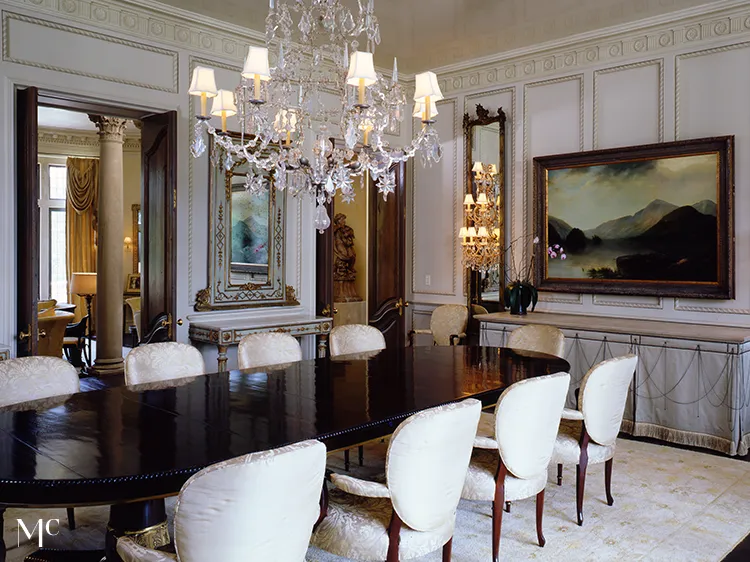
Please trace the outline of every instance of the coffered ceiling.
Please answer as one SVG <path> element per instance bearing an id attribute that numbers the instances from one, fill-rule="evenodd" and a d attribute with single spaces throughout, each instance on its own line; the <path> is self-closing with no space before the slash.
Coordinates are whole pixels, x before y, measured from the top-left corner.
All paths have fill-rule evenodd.
<path id="1" fill-rule="evenodd" d="M 406 72 L 416 72 L 528 46 L 606 27 L 622 24 L 687 8 L 712 3 L 719 0 L 375 0 L 376 14 L 380 20 L 382 41 L 376 52 L 376 64 L 390 68 L 394 54 L 398 56 L 399 68 Z M 165 4 L 263 32 L 268 8 L 268 0 L 160 0 Z M 347 5 L 356 6 L 356 0 L 343 0 Z"/>

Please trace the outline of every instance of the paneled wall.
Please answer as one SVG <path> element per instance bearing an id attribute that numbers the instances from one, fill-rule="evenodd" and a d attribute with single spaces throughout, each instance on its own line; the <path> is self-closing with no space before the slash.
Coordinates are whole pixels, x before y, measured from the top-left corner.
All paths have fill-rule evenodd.
<path id="1" fill-rule="evenodd" d="M 671 21 L 648 22 L 628 28 L 606 30 L 577 42 L 559 43 L 549 48 L 513 53 L 509 57 L 438 71 L 446 99 L 439 104 L 439 130 L 443 141 L 444 161 L 429 170 L 416 164 L 409 220 L 412 226 L 412 306 L 414 326 L 424 328 L 435 305 L 450 302 L 465 303 L 463 268 L 456 233 L 462 222 L 460 202 L 464 194 L 465 161 L 463 132 L 456 126 L 465 111 L 473 115 L 476 103 L 493 110 L 502 107 L 507 116 L 506 167 L 508 240 L 532 231 L 534 202 L 532 161 L 535 156 L 729 134 L 736 135 L 735 170 L 736 299 L 729 301 L 555 293 L 542 294 L 538 309 L 621 317 L 656 318 L 664 320 L 750 326 L 750 219 L 750 143 L 750 8 L 747 3 L 719 2 L 700 13 L 693 11 L 677 16 Z"/>

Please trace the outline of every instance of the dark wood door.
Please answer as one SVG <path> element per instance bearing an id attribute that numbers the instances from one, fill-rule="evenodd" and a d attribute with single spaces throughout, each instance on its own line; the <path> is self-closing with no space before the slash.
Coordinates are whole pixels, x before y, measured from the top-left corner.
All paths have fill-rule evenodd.
<path id="1" fill-rule="evenodd" d="M 334 293 L 333 278 L 334 266 L 333 243 L 333 226 L 332 226 L 320 233 L 315 231 L 316 242 L 316 314 L 323 316 L 333 317 L 334 311 L 333 297 Z M 334 216 L 333 202 L 326 203 L 326 208 L 330 218 Z"/>
<path id="2" fill-rule="evenodd" d="M 177 112 L 170 111 L 165 113 L 150 116 L 142 119 L 142 171 L 143 255 L 141 289 L 142 324 L 149 327 L 158 314 L 168 314 L 168 322 L 174 322 L 176 311 L 176 201 L 176 132 Z M 168 327 L 168 339 L 175 339 L 175 328 L 171 323 Z"/>
<path id="3" fill-rule="evenodd" d="M 38 343 L 38 327 L 37 304 L 39 296 L 39 255 L 40 233 L 39 210 L 38 131 L 37 121 L 38 101 L 38 90 L 34 87 L 16 90 L 16 128 L 17 180 L 16 184 L 17 202 L 17 301 L 18 305 L 17 322 L 17 356 L 37 355 Z"/>
<path id="4" fill-rule="evenodd" d="M 372 181 L 369 187 L 370 206 L 369 213 L 369 255 L 368 272 L 369 276 L 368 301 L 369 324 L 375 326 L 384 334 L 388 348 L 405 346 L 405 308 L 408 304 L 405 299 L 405 252 L 406 232 L 405 199 L 405 163 L 395 164 L 391 169 L 396 175 L 396 190 L 385 199 L 377 191 L 377 187 Z"/>

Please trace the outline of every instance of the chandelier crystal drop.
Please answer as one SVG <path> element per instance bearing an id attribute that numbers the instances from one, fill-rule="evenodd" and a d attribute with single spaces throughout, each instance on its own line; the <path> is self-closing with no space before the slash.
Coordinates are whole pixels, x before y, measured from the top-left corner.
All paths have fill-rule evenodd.
<path id="1" fill-rule="evenodd" d="M 485 273 L 499 269 L 500 257 L 502 250 L 499 225 L 502 220 L 499 210 L 499 181 L 498 170 L 494 164 L 484 165 L 480 162 L 475 162 L 472 169 L 477 194 L 476 201 L 471 193 L 467 193 L 464 200 L 464 210 L 465 226 L 460 227 L 459 236 L 461 241 L 464 266 Z"/>
<path id="2" fill-rule="evenodd" d="M 414 116 L 420 118 L 422 126 L 409 145 L 392 148 L 383 136 L 404 119 L 406 96 L 398 81 L 398 70 L 395 58 L 392 76 L 386 79 L 374 68 L 373 53 L 380 40 L 379 23 L 374 11 L 374 0 L 358 0 L 354 11 L 344 6 L 340 0 L 269 0 L 269 11 L 266 20 L 266 46 L 249 46 L 239 84 L 233 92 L 217 89 L 213 69 L 198 66 L 194 69 L 189 93 L 201 98 L 201 110 L 194 129 L 190 153 L 197 159 L 206 152 L 205 131 L 214 139 L 211 163 L 231 169 L 237 161 L 250 163 L 246 187 L 253 194 L 269 188 L 268 175 L 273 175 L 275 187 L 292 195 L 307 194 L 316 200 L 315 226 L 321 232 L 331 225 L 325 206 L 338 192 L 345 201 L 354 199 L 354 178 L 370 175 L 385 198 L 395 190 L 395 175 L 390 169 L 394 163 L 405 162 L 420 152 L 423 164 L 429 165 L 441 159 L 440 139 L 433 125 L 437 113 L 436 102 L 443 99 L 435 73 L 427 72 L 416 75 Z M 239 126 L 239 136 L 227 134 L 227 119 L 236 116 Z M 221 117 L 221 130 L 212 125 L 211 116 Z M 206 108 L 209 97 L 213 100 L 210 115 Z M 344 140 L 334 146 L 332 135 Z M 275 66 L 269 65 L 269 58 L 275 59 Z M 311 140 L 305 135 L 313 131 Z"/>

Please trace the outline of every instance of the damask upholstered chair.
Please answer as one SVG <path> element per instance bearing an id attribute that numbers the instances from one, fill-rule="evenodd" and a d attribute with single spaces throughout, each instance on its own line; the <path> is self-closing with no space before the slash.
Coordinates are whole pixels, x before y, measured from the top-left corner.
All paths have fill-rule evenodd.
<path id="1" fill-rule="evenodd" d="M 409 331 L 409 339 L 410 345 L 414 345 L 414 335 L 419 334 L 428 335 L 432 336 L 434 345 L 444 346 L 457 344 L 460 340 L 466 336 L 466 332 L 468 320 L 468 310 L 466 306 L 462 305 L 451 304 L 438 306 L 432 313 L 430 323 L 430 329 L 418 329 Z"/>
<path id="2" fill-rule="evenodd" d="M 259 333 L 248 335 L 242 338 L 238 347 L 238 363 L 240 369 L 245 369 L 296 362 L 302 360 L 302 352 L 299 342 L 291 335 L 279 333 Z"/>
<path id="3" fill-rule="evenodd" d="M 564 357 L 565 337 L 561 330 L 553 326 L 543 325 L 534 325 L 530 324 L 517 328 L 510 333 L 506 342 L 506 347 L 513 349 L 531 351 L 560 357 Z M 495 440 L 494 416 L 492 413 L 484 412 L 481 417 L 475 447 L 491 449 L 497 449 L 497 444 Z"/>
<path id="4" fill-rule="evenodd" d="M 174 514 L 174 542 L 176 554 L 147 549 L 126 536 L 117 541 L 117 551 L 124 562 L 196 562 L 219 561 L 226 562 L 269 561 L 304 562 L 313 528 L 321 513 L 320 502 L 325 470 L 326 448 L 321 442 L 310 440 L 273 450 L 254 453 L 210 466 L 193 475 L 183 486 L 179 494 Z"/>
<path id="5" fill-rule="evenodd" d="M 206 370 L 204 360 L 201 353 L 195 348 L 189 345 L 175 342 L 165 342 L 143 345 L 133 349 L 129 352 L 125 360 L 125 380 L 127 385 L 133 385 L 188 377 L 205 374 Z"/>
<path id="6" fill-rule="evenodd" d="M 69 363 L 61 358 L 42 356 L 34 356 L 0 361 L 0 407 L 9 406 L 26 402 L 58 397 L 74 394 L 80 391 L 80 383 L 77 370 Z M 69 529 L 75 530 L 74 508 L 67 508 Z"/>
<path id="7" fill-rule="evenodd" d="M 495 435 L 499 451 L 475 449 L 461 496 L 467 500 L 492 501 L 492 537 L 493 561 L 498 562 L 503 508 L 504 503 L 536 496 L 536 522 L 539 545 L 543 547 L 545 543 L 542 528 L 544 497 L 548 466 L 551 459 L 570 380 L 567 372 L 523 380 L 512 385 L 503 392 L 497 403 L 495 417 Z"/>
<path id="8" fill-rule="evenodd" d="M 356 324 L 335 326 L 331 331 L 329 339 L 330 343 L 330 357 L 382 350 L 386 347 L 384 336 L 378 329 L 368 325 Z"/>
<path id="9" fill-rule="evenodd" d="M 506 343 L 506 347 L 514 349 L 519 349 L 547 354 L 563 358 L 565 350 L 565 337 L 561 330 L 554 326 L 529 324 L 515 329 L 509 335 Z"/>
<path id="10" fill-rule="evenodd" d="M 577 481 L 576 486 L 577 519 L 578 525 L 583 525 L 583 502 L 587 465 L 605 463 L 605 488 L 608 505 L 613 505 L 613 498 L 611 494 L 611 479 L 613 459 L 615 452 L 616 441 L 622 421 L 629 387 L 638 361 L 637 356 L 632 354 L 603 361 L 590 369 L 581 382 L 578 410 L 564 409 L 562 414 L 563 418 L 554 448 L 553 461 L 558 464 L 557 481 L 561 486 L 563 464 L 576 464 Z"/>
<path id="11" fill-rule="evenodd" d="M 331 553 L 353 560 L 384 560 L 394 562 L 418 557 L 443 548 L 443 561 L 450 560 L 457 507 L 465 478 L 481 406 L 480 401 L 469 399 L 459 403 L 441 406 L 417 413 L 400 424 L 390 440 L 386 460 L 386 484 L 367 481 L 345 475 L 332 474 L 331 479 L 336 488 L 329 492 L 327 512 L 313 535 L 312 544 Z"/>
<path id="12" fill-rule="evenodd" d="M 141 297 L 133 297 L 125 299 L 125 301 L 131 311 L 138 341 L 140 341 L 141 337 Z"/>

